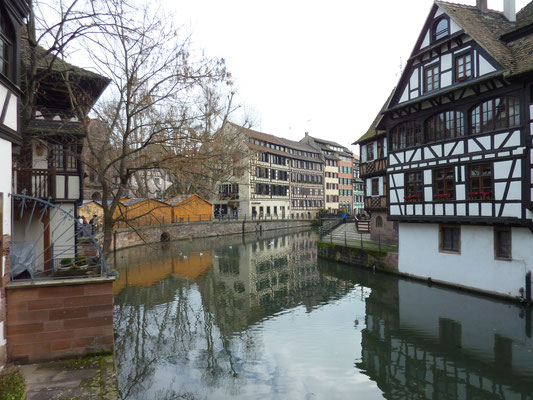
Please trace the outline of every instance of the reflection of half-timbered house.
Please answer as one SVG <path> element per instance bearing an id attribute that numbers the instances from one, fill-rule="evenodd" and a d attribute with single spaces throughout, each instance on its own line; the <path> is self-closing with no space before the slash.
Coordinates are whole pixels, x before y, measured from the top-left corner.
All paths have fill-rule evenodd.
<path id="1" fill-rule="evenodd" d="M 387 131 L 388 162 L 388 198 L 390 219 L 399 223 L 399 270 L 404 273 L 474 288 L 509 296 L 518 296 L 533 262 L 533 254 L 530 250 L 533 237 L 532 169 L 533 67 L 533 1 L 516 14 L 513 0 L 504 0 L 504 13 L 488 10 L 486 0 L 478 0 L 476 7 L 435 1 L 397 87 L 379 125 Z"/>

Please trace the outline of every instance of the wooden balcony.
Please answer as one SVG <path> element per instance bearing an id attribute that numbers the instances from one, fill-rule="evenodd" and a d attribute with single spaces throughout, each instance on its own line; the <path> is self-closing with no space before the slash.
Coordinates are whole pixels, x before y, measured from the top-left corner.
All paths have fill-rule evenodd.
<path id="1" fill-rule="evenodd" d="M 387 201 L 386 196 L 381 196 L 377 197 L 365 197 L 364 200 L 364 206 L 365 210 L 380 209 L 386 209 L 387 207 Z"/>
<path id="2" fill-rule="evenodd" d="M 32 197 L 44 199 L 52 198 L 56 198 L 56 179 L 55 172 L 47 169 L 17 168 L 14 171 L 14 178 L 16 183 L 15 188 L 17 194 L 24 194 Z"/>
<path id="3" fill-rule="evenodd" d="M 378 174 L 382 172 L 385 173 L 387 168 L 387 158 L 383 158 L 379 159 L 364 163 L 361 164 L 361 173 L 360 171 L 361 176 L 363 176 L 371 174 Z"/>

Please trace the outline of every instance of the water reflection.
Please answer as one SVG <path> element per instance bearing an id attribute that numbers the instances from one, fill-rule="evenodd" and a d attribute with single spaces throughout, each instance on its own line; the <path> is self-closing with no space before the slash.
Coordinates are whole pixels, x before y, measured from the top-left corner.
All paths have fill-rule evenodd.
<path id="1" fill-rule="evenodd" d="M 118 253 L 117 264 L 122 276 L 115 283 L 115 302 L 116 354 L 120 365 L 119 380 L 123 399 L 318 399 L 322 398 L 401 399 L 532 399 L 533 358 L 531 336 L 531 311 L 509 304 L 417 283 L 317 259 L 315 233 L 305 232 L 267 233 L 263 236 L 229 237 L 175 243 L 159 249 L 144 247 Z"/>

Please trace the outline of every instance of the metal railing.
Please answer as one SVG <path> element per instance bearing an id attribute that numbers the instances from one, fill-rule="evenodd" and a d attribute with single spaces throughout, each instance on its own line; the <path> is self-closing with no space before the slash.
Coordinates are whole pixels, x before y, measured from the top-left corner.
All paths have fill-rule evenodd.
<path id="1" fill-rule="evenodd" d="M 321 240 L 333 244 L 338 244 L 351 247 L 363 249 L 383 251 L 392 252 L 396 253 L 398 251 L 397 246 L 383 243 L 379 235 L 377 240 L 371 240 L 369 234 L 357 233 L 353 233 L 344 231 L 336 234 L 334 232 L 323 237 L 321 237 Z"/>

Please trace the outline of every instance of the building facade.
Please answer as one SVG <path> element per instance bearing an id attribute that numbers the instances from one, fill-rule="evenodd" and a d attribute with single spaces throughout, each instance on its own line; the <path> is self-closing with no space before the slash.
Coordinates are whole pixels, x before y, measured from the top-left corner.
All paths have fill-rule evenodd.
<path id="1" fill-rule="evenodd" d="M 21 95 L 20 76 L 21 28 L 24 18 L 29 14 L 28 4 L 22 0 L 5 0 L 0 5 L 0 43 L 3 50 L 0 59 L 0 96 L 3 106 L 3 111 L 0 117 L 0 169 L 4 171 L 0 180 L 0 368 L 6 363 L 6 295 L 4 287 L 10 280 L 10 263 L 7 254 L 9 250 L 12 230 L 11 221 L 11 197 L 13 180 L 12 173 L 12 167 L 13 153 L 18 154 L 22 143 L 21 128 L 19 120 L 19 106 Z"/>
<path id="2" fill-rule="evenodd" d="M 533 256 L 529 250 L 533 237 L 532 132 L 533 110 L 533 56 L 530 50 L 533 43 L 533 1 L 516 14 L 513 0 L 504 0 L 504 13 L 487 9 L 487 1 L 478 0 L 476 7 L 435 1 L 397 87 L 384 113 L 380 126 L 385 130 L 389 149 L 387 171 L 389 186 L 384 193 L 388 196 L 389 218 L 399 224 L 399 270 L 404 273 L 512 297 L 522 296 L 529 290 Z"/>
<path id="3" fill-rule="evenodd" d="M 373 122 L 369 129 L 359 140 L 354 143 L 360 145 L 360 153 L 361 157 L 360 170 L 360 177 L 364 184 L 364 208 L 365 212 L 370 218 L 371 239 L 377 241 L 381 241 L 392 244 L 398 243 L 397 224 L 390 220 L 388 214 L 387 187 L 388 178 L 387 175 L 388 156 L 387 151 L 386 132 L 382 127 L 382 117 L 381 112 Z"/>
<path id="4" fill-rule="evenodd" d="M 325 207 L 329 213 L 351 213 L 353 205 L 353 193 L 352 180 L 353 156 L 352 152 L 345 147 L 337 143 L 313 137 L 306 133 L 305 137 L 299 141 L 308 144 L 319 150 L 324 158 L 325 166 L 324 170 L 325 192 Z M 341 201 L 341 193 L 342 195 L 342 204 Z"/>
<path id="5" fill-rule="evenodd" d="M 358 215 L 364 215 L 364 183 L 360 176 L 360 159 L 358 155 L 354 155 L 353 164 L 353 177 L 352 181 L 353 187 L 353 214 L 357 216 Z"/>
<path id="6" fill-rule="evenodd" d="M 306 144 L 285 139 L 281 139 L 285 146 L 290 158 L 290 187 L 291 219 L 305 219 L 316 218 L 320 209 L 324 209 L 324 163 L 320 152 L 315 148 Z"/>

